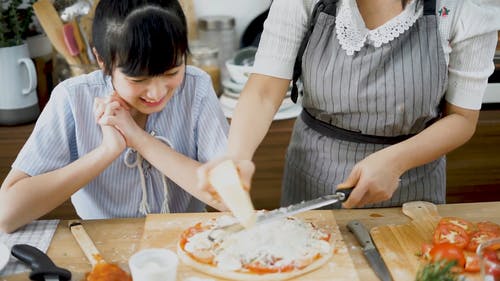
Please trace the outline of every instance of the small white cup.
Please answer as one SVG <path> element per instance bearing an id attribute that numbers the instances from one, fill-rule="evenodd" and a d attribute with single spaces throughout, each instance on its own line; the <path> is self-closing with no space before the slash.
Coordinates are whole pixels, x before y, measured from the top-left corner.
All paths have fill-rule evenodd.
<path id="1" fill-rule="evenodd" d="M 129 260 L 129 265 L 131 272 L 134 281 L 175 281 L 177 275 L 178 257 L 174 252 L 166 249 L 146 249 L 135 253 Z"/>

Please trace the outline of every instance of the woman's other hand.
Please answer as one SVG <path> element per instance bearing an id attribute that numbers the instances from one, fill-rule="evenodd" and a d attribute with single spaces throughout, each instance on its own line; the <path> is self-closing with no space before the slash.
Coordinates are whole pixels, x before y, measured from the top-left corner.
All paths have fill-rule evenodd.
<path id="1" fill-rule="evenodd" d="M 253 175 L 255 171 L 255 167 L 254 163 L 250 160 L 236 160 L 226 156 L 216 159 L 210 161 L 202 165 L 197 169 L 198 183 L 198 187 L 199 189 L 208 193 L 211 195 L 214 201 L 219 201 L 220 203 L 220 198 L 214 187 L 209 183 L 208 176 L 209 172 L 219 164 L 225 160 L 232 159 L 235 164 L 239 174 L 243 187 L 249 192 L 251 188 L 251 182 Z"/>
<path id="2" fill-rule="evenodd" d="M 397 188 L 399 184 L 402 172 L 395 166 L 393 162 L 384 150 L 382 150 L 370 155 L 355 165 L 347 179 L 342 183 L 337 186 L 337 189 L 345 189 L 351 187 L 355 187 L 347 201 L 343 203 L 343 207 L 348 208 L 362 207 L 368 204 L 381 202 L 390 199 Z"/>

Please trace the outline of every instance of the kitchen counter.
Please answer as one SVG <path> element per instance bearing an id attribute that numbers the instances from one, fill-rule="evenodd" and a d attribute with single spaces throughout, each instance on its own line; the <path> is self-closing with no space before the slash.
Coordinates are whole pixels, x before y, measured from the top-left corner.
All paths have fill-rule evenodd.
<path id="1" fill-rule="evenodd" d="M 110 262 L 119 264 L 123 268 L 128 269 L 127 261 L 130 256 L 138 250 L 144 228 L 144 218 L 135 219 L 118 219 L 83 221 L 84 227 L 105 259 Z M 340 230 L 358 274 L 359 280 L 377 280 L 372 270 L 366 262 L 360 248 L 353 235 L 347 230 L 346 225 L 348 221 L 355 219 L 359 220 L 369 228 L 389 224 L 401 224 L 408 223 L 409 219 L 401 212 L 401 208 L 386 208 L 380 209 L 336 210 L 332 211 L 339 226 Z M 48 254 L 57 265 L 68 269 L 74 272 L 74 280 L 80 280 L 84 273 L 90 271 L 91 267 L 69 230 L 67 226 L 68 221 L 61 221 L 57 229 L 54 237 L 48 250 Z M 471 203 L 438 205 L 438 213 L 443 216 L 458 216 L 472 221 L 489 220 L 499 224 L 500 202 L 489 202 L 485 203 Z M 27 280 L 27 273 L 0 279 L 2 281 L 10 281 Z"/>

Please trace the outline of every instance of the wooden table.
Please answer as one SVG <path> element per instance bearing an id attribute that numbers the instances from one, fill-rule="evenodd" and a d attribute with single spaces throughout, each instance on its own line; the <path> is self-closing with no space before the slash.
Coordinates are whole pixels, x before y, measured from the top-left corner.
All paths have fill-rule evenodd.
<path id="1" fill-rule="evenodd" d="M 83 221 L 83 225 L 106 260 L 117 264 L 128 270 L 128 259 L 138 248 L 144 226 L 144 219 L 138 218 L 136 219 L 118 219 Z M 360 280 L 377 280 L 372 270 L 365 260 L 360 247 L 352 234 L 347 230 L 346 225 L 348 221 L 355 219 L 359 220 L 369 228 L 389 224 L 403 224 L 410 221 L 402 212 L 400 208 L 385 208 L 380 209 L 338 210 L 333 211 L 343 237 L 356 268 Z M 74 273 L 74 280 L 80 280 L 84 274 L 92 269 L 67 227 L 67 221 L 61 221 L 57 229 L 54 237 L 48 250 L 48 254 L 57 265 L 68 269 Z M 472 221 L 487 220 L 500 223 L 500 202 L 487 202 L 485 203 L 474 203 L 439 205 L 438 210 L 441 216 L 458 216 Z M 7 281 L 28 280 L 27 273 L 0 279 L 0 281 Z"/>

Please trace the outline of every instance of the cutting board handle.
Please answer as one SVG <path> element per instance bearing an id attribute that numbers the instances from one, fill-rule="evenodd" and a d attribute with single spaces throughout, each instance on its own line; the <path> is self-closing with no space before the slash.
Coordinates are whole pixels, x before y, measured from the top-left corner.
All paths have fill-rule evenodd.
<path id="1" fill-rule="evenodd" d="M 403 204 L 402 208 L 402 212 L 407 216 L 414 220 L 432 218 L 440 218 L 436 205 L 430 202 L 422 201 L 415 201 L 413 202 L 408 202 Z"/>
<path id="2" fill-rule="evenodd" d="M 436 205 L 430 202 L 422 201 L 416 201 L 404 203 L 402 207 L 402 211 L 404 214 L 412 219 L 412 225 L 416 226 L 416 231 L 421 231 L 423 236 L 426 233 L 433 233 L 436 226 L 440 218 Z"/>

